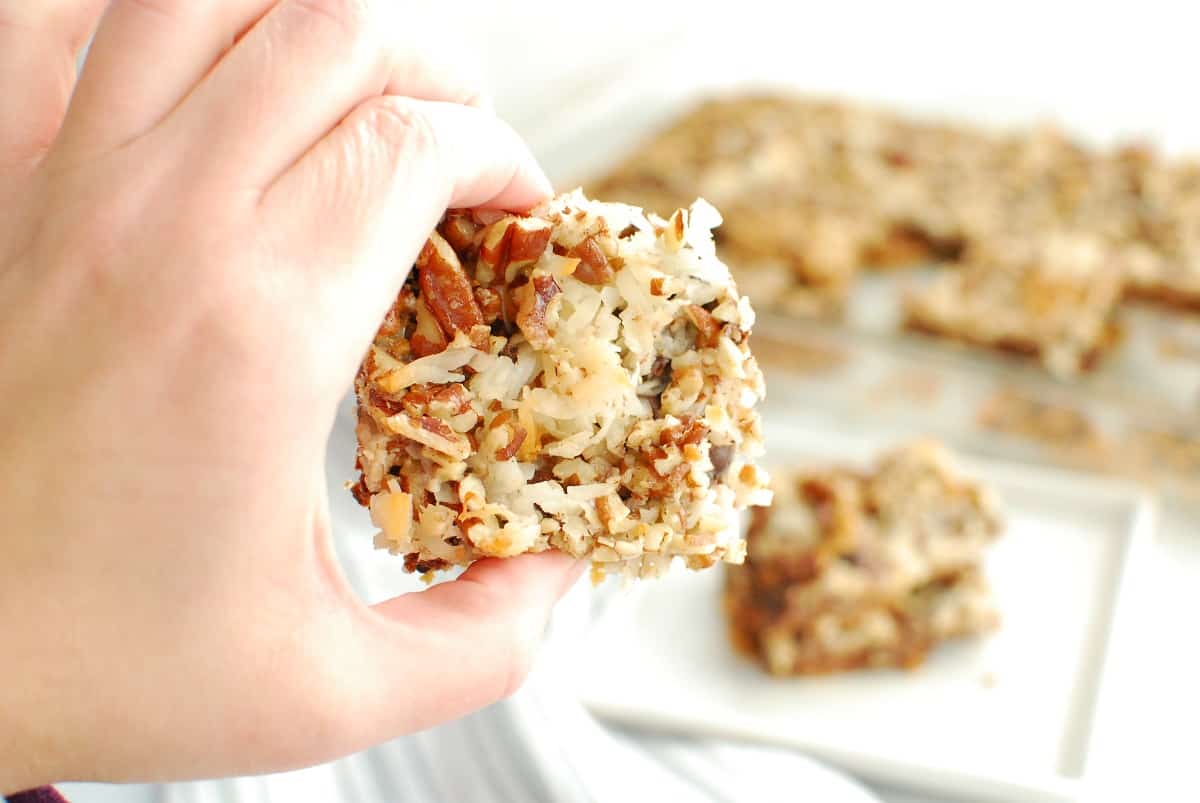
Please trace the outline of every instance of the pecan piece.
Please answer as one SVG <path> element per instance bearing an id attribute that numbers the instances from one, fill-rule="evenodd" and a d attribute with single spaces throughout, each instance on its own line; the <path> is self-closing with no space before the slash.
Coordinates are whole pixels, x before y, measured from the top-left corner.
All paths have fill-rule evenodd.
<path id="1" fill-rule="evenodd" d="M 484 233 L 477 268 L 477 279 L 485 285 L 499 281 L 511 282 L 515 271 L 533 264 L 544 252 L 550 240 L 551 226 L 549 222 L 541 219 L 507 216 L 488 226 Z"/>
<path id="2" fill-rule="evenodd" d="M 474 292 L 475 298 L 481 310 L 485 323 L 489 325 L 504 315 L 504 301 L 499 290 L 493 287 L 477 287 Z"/>
<path id="3" fill-rule="evenodd" d="M 416 327 L 410 339 L 410 345 L 413 355 L 419 358 L 442 352 L 447 346 L 447 340 L 445 335 L 423 299 L 418 299 L 416 306 Z"/>
<path id="4" fill-rule="evenodd" d="M 629 531 L 634 525 L 630 520 L 631 512 L 621 499 L 616 492 L 595 498 L 595 507 L 597 516 L 607 532 L 617 534 Z M 617 544 L 618 552 L 622 549 L 621 545 Z"/>
<path id="5" fill-rule="evenodd" d="M 471 405 L 470 399 L 464 385 L 460 383 L 452 383 L 441 387 L 435 392 L 429 409 L 436 415 L 443 416 L 449 416 L 460 415 L 470 409 Z"/>
<path id="6" fill-rule="evenodd" d="M 513 291 L 519 303 L 516 319 L 517 325 L 531 345 L 541 350 L 549 346 L 551 337 L 547 323 L 547 313 L 550 303 L 560 292 L 560 287 L 551 275 L 536 275 L 526 284 Z"/>
<path id="7" fill-rule="evenodd" d="M 518 420 L 522 429 L 527 433 L 517 453 L 518 460 L 525 462 L 531 462 L 536 459 L 541 449 L 541 435 L 533 417 L 529 404 L 522 404 L 518 410 Z"/>
<path id="8" fill-rule="evenodd" d="M 456 253 L 442 236 L 434 231 L 419 255 L 416 264 L 418 271 L 423 300 L 447 336 L 451 337 L 460 332 L 471 335 L 473 327 L 484 325 L 483 316 L 475 300 L 470 283 Z"/>
<path id="9" fill-rule="evenodd" d="M 471 454 L 472 446 L 466 437 L 453 431 L 445 422 L 427 415 L 416 417 L 402 413 L 384 419 L 383 423 L 390 432 L 418 443 L 429 448 L 458 460 L 464 460 Z"/>
<path id="10" fill-rule="evenodd" d="M 686 418 L 677 425 L 663 429 L 660 435 L 659 441 L 661 445 L 675 445 L 679 446 L 696 444 L 700 442 L 709 430 L 701 421 L 691 418 Z"/>
<path id="11" fill-rule="evenodd" d="M 536 262 L 545 251 L 550 239 L 552 230 L 550 222 L 539 219 L 517 218 L 511 229 L 511 242 L 509 252 L 509 262 L 510 266 L 516 265 L 522 267 Z"/>
<path id="12" fill-rule="evenodd" d="M 717 346 L 721 328 L 720 324 L 709 311 L 695 304 L 686 306 L 685 310 L 688 317 L 697 330 L 696 345 L 701 348 L 713 348 Z"/>
<path id="13" fill-rule="evenodd" d="M 514 416 L 511 410 L 504 410 L 495 417 L 490 425 L 490 429 L 504 428 L 507 432 L 508 438 L 506 443 L 495 450 L 495 459 L 501 461 L 510 459 L 517 453 L 527 436 L 526 430 L 513 420 Z"/>
<path id="14" fill-rule="evenodd" d="M 663 241 L 664 245 L 669 252 L 676 252 L 680 250 L 687 238 L 689 219 L 688 211 L 682 209 L 677 209 L 668 220 L 666 228 L 662 232 Z"/>
<path id="15" fill-rule="evenodd" d="M 444 222 L 441 227 L 441 232 L 443 236 L 455 251 L 461 254 L 471 248 L 474 244 L 475 238 L 481 227 L 466 213 L 448 213 Z"/>
<path id="16" fill-rule="evenodd" d="M 606 255 L 594 237 L 588 236 L 581 241 L 568 252 L 569 256 L 577 257 L 581 260 L 574 272 L 574 277 L 590 285 L 610 284 L 616 274 Z"/>
<path id="17" fill-rule="evenodd" d="M 392 416 L 404 409 L 403 404 L 382 394 L 377 388 L 371 387 L 368 392 L 368 398 L 371 406 L 383 413 L 384 416 Z"/>

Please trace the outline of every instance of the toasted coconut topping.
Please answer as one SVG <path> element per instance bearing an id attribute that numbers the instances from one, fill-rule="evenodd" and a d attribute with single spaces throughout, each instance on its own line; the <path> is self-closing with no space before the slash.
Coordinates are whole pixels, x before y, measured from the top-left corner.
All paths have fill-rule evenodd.
<path id="1" fill-rule="evenodd" d="M 658 575 L 679 554 L 692 569 L 741 560 L 746 551 L 737 531 L 736 510 L 770 500 L 766 475 L 754 462 L 763 449 L 757 406 L 764 393 L 762 375 L 747 345 L 754 314 L 715 254 L 711 231 L 721 216 L 703 200 L 665 220 L 633 207 L 592 202 L 576 191 L 545 203 L 526 216 L 469 211 L 449 211 L 422 251 L 411 276 L 367 355 L 357 381 L 360 481 L 355 490 L 381 528 L 377 544 L 406 557 L 406 565 L 440 567 L 552 548 L 592 561 L 601 570 L 639 576 Z"/>

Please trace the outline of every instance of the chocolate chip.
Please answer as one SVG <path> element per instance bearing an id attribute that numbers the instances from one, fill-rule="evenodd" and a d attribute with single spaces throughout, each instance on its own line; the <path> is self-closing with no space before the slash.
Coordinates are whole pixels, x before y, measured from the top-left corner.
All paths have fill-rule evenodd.
<path id="1" fill-rule="evenodd" d="M 713 446 L 710 450 L 710 460 L 713 465 L 714 477 L 722 477 L 732 460 L 734 446 L 727 444 Z"/>

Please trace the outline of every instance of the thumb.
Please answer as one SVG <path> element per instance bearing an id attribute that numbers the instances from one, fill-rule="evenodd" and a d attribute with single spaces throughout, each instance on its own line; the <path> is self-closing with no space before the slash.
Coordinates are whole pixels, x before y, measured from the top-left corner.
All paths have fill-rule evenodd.
<path id="1" fill-rule="evenodd" d="M 443 583 L 418 593 L 405 594 L 362 610 L 355 631 L 341 651 L 339 674 L 355 687 L 344 717 L 349 729 L 342 750 L 356 749 L 466 714 L 512 694 L 520 687 L 533 663 L 554 603 L 577 581 L 586 564 L 554 551 L 477 562 L 456 580 Z"/>

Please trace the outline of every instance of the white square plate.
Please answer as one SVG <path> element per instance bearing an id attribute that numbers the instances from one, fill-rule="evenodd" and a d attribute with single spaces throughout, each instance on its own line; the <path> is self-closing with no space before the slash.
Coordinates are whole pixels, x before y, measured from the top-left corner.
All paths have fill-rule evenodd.
<path id="1" fill-rule="evenodd" d="M 1114 621 L 1127 600 L 1129 569 L 1153 535 L 1155 503 L 1136 487 L 1072 474 L 992 463 L 968 462 L 973 473 L 998 490 L 1005 507 L 1007 530 L 988 556 L 987 569 L 1004 616 L 1003 628 L 991 637 L 941 646 L 916 672 L 876 670 L 819 678 L 773 679 L 731 650 L 720 605 L 721 572 L 673 572 L 661 581 L 640 583 L 605 608 L 588 641 L 580 697 L 595 714 L 634 725 L 699 734 L 732 736 L 797 747 L 873 779 L 952 795 L 997 800 L 1073 800 L 1097 762 L 1089 762 L 1089 748 L 1109 718 L 1097 717 L 1106 665 L 1114 644 Z M 861 458 L 877 450 L 878 444 L 831 439 L 829 433 L 771 432 L 772 459 L 822 459 L 834 454 Z"/>

